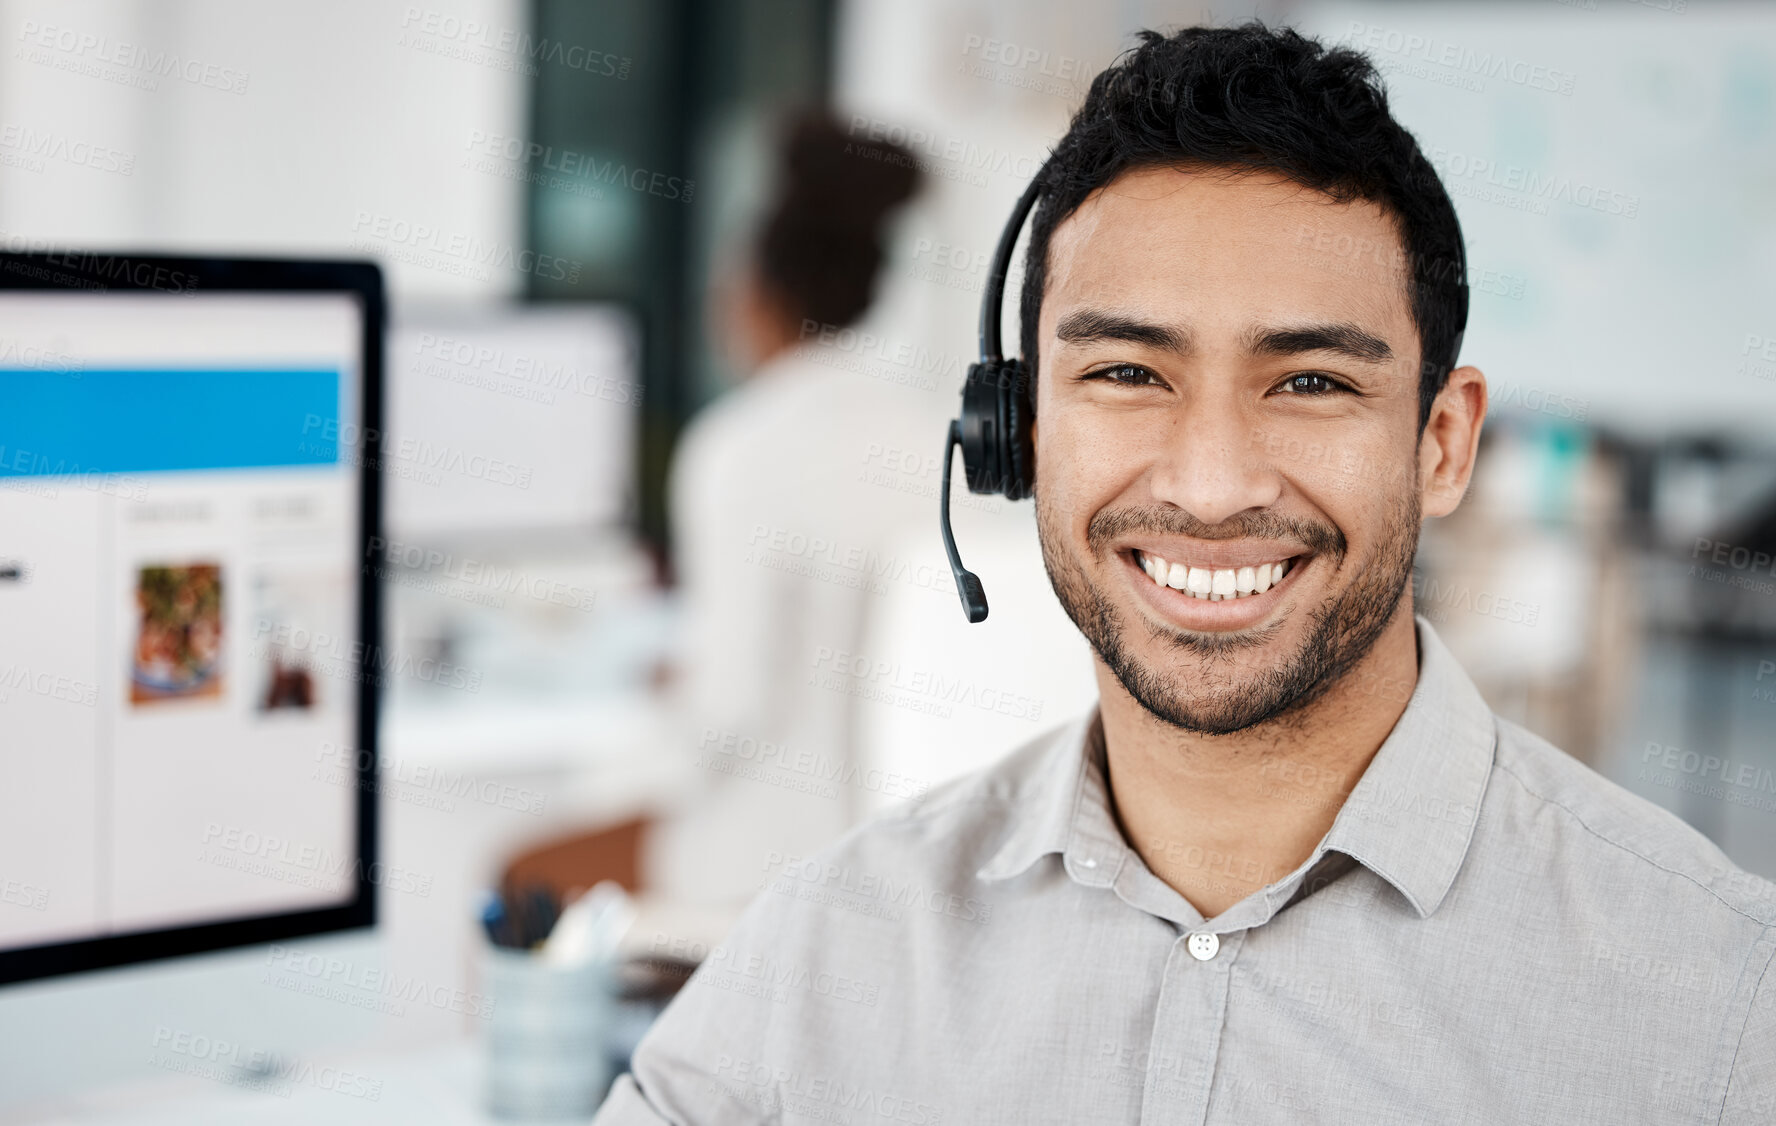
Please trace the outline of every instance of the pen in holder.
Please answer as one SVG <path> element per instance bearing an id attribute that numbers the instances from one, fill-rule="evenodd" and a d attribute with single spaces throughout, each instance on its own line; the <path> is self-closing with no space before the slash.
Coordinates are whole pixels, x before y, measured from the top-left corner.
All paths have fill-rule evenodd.
<path id="1" fill-rule="evenodd" d="M 503 900 L 491 899 L 482 919 L 492 942 L 482 950 L 482 978 L 493 1008 L 485 1026 L 487 1108 L 496 1117 L 528 1119 L 589 1118 L 597 1109 L 613 1078 L 607 1047 L 616 1013 L 614 949 L 634 914 L 626 894 L 615 883 L 605 882 L 559 911 L 533 897 L 521 897 L 509 907 Z"/>

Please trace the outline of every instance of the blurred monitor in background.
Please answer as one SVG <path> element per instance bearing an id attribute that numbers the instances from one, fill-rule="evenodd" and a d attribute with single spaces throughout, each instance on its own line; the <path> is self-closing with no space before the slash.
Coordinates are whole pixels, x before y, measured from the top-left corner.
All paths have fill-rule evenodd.
<path id="1" fill-rule="evenodd" d="M 637 445 L 643 396 L 636 312 L 617 301 L 557 304 L 420 305 L 397 313 L 389 338 L 389 431 L 385 438 L 386 534 L 370 549 L 365 563 L 389 581 L 391 638 L 404 654 L 471 668 L 481 676 L 476 692 L 440 691 L 437 684 L 408 677 L 396 681 L 391 703 L 435 707 L 556 706 L 600 696 L 625 676 L 611 664 L 624 608 L 652 587 L 653 569 L 634 532 L 637 504 Z"/>
<path id="2" fill-rule="evenodd" d="M 861 808 L 852 773 L 855 699 L 821 675 L 850 654 L 889 585 L 905 579 L 887 549 L 894 528 L 931 517 L 936 497 L 883 484 L 870 470 L 901 455 L 928 461 L 941 447 L 941 423 L 931 417 L 928 394 L 876 375 L 868 341 L 885 339 L 867 320 L 883 260 L 890 214 L 916 192 L 920 175 L 911 154 L 898 145 L 853 139 L 838 122 L 812 114 L 792 120 L 782 134 L 774 193 L 739 274 L 722 280 L 720 332 L 745 378 L 691 421 L 675 451 L 669 486 L 674 568 L 682 590 L 683 631 L 673 688 L 702 786 L 654 839 L 659 884 L 690 900 L 738 907 L 756 891 L 761 857 L 804 854 L 847 829 Z"/>
<path id="3" fill-rule="evenodd" d="M 632 520 L 635 501 L 635 438 L 641 397 L 636 329 L 631 313 L 617 305 L 579 304 L 569 308 L 488 306 L 454 313 L 437 310 L 399 317 L 390 337 L 390 433 L 388 443 L 389 535 L 419 541 L 610 528 Z"/>

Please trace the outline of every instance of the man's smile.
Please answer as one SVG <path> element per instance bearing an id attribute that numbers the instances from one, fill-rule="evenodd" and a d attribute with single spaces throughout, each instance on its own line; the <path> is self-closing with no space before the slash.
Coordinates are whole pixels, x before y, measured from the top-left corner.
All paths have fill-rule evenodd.
<path id="1" fill-rule="evenodd" d="M 1129 547 L 1117 551 L 1122 570 L 1142 601 L 1160 617 L 1181 628 L 1205 631 L 1243 630 L 1256 625 L 1277 610 L 1284 594 L 1295 585 L 1297 575 L 1312 564 L 1315 554 L 1286 545 L 1209 543 L 1172 549 L 1177 558 L 1172 560 L 1151 549 Z"/>

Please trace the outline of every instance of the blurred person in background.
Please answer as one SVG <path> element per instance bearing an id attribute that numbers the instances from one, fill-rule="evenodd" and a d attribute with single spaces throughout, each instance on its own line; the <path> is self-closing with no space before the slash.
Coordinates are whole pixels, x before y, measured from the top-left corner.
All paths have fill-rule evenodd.
<path id="1" fill-rule="evenodd" d="M 651 837 L 654 885 L 676 901 L 738 910 L 756 890 L 768 855 L 807 855 L 854 822 L 859 797 L 851 749 L 855 697 L 833 688 L 816 663 L 855 651 L 867 615 L 896 570 L 884 547 L 892 530 L 933 515 L 936 493 L 918 476 L 886 483 L 869 468 L 896 450 L 935 464 L 942 419 L 931 416 L 931 397 L 896 381 L 860 325 L 872 305 L 893 212 L 916 192 L 919 173 L 911 154 L 899 146 L 851 139 L 836 121 L 812 112 L 793 119 L 783 133 L 775 194 L 751 243 L 750 259 L 717 300 L 730 350 L 748 371 L 742 383 L 704 408 L 681 435 L 668 482 L 674 565 L 682 594 L 682 641 L 668 691 L 696 757 L 700 785 Z"/>

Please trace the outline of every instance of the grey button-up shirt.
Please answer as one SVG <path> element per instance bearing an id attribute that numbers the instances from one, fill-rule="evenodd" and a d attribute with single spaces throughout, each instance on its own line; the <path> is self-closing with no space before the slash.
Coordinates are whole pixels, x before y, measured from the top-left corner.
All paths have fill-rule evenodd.
<path id="1" fill-rule="evenodd" d="M 1308 861 L 1209 920 L 1151 872 L 1119 832 L 1110 806 L 1097 708 L 913 806 L 857 828 L 818 854 L 773 865 L 759 894 L 650 1031 L 596 1119 L 597 1124 L 847 1122 L 861 1126 L 1003 1123 L 1476 1123 L 1776 1123 L 1776 887 L 1740 869 L 1680 819 L 1611 783 L 1538 737 L 1494 715 L 1428 623 L 1418 618 L 1419 680 L 1406 708 Z M 1236 860 L 1185 855 L 1183 859 L 1242 877 Z"/>

